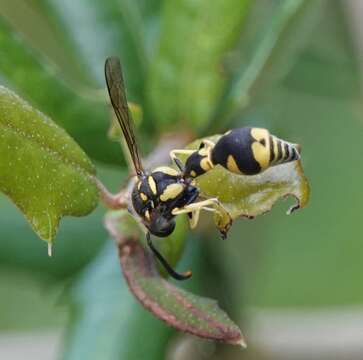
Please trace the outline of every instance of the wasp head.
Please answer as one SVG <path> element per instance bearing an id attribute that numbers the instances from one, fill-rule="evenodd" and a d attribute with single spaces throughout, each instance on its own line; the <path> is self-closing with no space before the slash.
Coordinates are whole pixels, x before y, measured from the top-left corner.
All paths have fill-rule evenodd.
<path id="1" fill-rule="evenodd" d="M 170 235 L 174 230 L 176 225 L 175 221 L 175 217 L 170 215 L 170 212 L 165 212 L 162 205 L 157 208 L 153 209 L 150 213 L 150 220 L 145 224 L 149 231 L 154 235 L 160 237 L 165 237 Z"/>

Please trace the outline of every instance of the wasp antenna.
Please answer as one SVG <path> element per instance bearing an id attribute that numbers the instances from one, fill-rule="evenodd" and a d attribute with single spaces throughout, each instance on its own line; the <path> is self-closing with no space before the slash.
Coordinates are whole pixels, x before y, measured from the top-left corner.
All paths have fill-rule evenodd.
<path id="1" fill-rule="evenodd" d="M 188 279 L 192 276 L 192 272 L 188 271 L 183 273 L 179 273 L 175 271 L 167 261 L 161 254 L 154 246 L 151 240 L 151 237 L 149 232 L 147 232 L 146 237 L 147 243 L 153 253 L 159 261 L 164 267 L 170 276 L 177 280 L 184 280 Z"/>

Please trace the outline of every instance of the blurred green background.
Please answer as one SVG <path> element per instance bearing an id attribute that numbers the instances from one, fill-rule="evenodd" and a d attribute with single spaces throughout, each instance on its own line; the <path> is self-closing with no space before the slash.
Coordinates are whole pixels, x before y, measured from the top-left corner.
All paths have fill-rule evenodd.
<path id="1" fill-rule="evenodd" d="M 247 351 L 202 341 L 176 333 L 144 310 L 129 293 L 121 274 L 115 249 L 102 224 L 104 210 L 101 206 L 87 218 L 63 220 L 51 259 L 47 257 L 46 244 L 37 239 L 21 214 L 3 195 L 0 200 L 0 358 L 9 358 L 16 347 L 32 358 L 31 348 L 39 343 L 41 347 L 34 359 L 240 359 L 361 359 L 363 355 L 363 288 L 361 284 L 363 258 L 362 225 L 363 127 L 361 85 L 363 30 L 360 21 L 363 9 L 358 1 L 282 0 L 276 1 L 136 0 L 62 0 L 0 0 L 0 83 L 14 90 L 63 127 L 75 138 L 96 164 L 99 178 L 114 192 L 122 185 L 127 173 L 120 147 L 107 138 L 109 116 L 104 93 L 103 64 L 106 57 L 113 54 L 121 56 L 130 100 L 143 106 L 144 119 L 138 130 L 142 152 L 147 155 L 163 132 L 190 130 L 197 136 L 221 132 L 229 128 L 250 125 L 266 127 L 274 134 L 302 145 L 303 165 L 312 189 L 309 206 L 291 216 L 284 215 L 289 204 L 281 200 L 270 213 L 255 219 L 236 221 L 227 241 L 221 242 L 215 231 L 191 234 L 179 268 L 192 267 L 195 275 L 186 286 L 198 294 L 215 298 L 241 328 L 249 344 Z M 15 339 L 14 347 L 9 346 L 9 339 Z"/>

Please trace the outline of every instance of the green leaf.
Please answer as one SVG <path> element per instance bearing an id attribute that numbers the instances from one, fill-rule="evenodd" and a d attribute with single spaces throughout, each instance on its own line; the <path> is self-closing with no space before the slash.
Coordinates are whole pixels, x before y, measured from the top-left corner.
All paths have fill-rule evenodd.
<path id="1" fill-rule="evenodd" d="M 57 240 L 53 247 L 53 255 L 50 259 L 46 254 L 46 244 L 42 241 L 38 241 L 37 234 L 32 231 L 15 205 L 6 196 L 0 196 L 0 266 L 21 268 L 36 278 L 47 276 L 52 278 L 52 282 L 67 278 L 81 269 L 97 254 L 107 238 L 107 232 L 102 223 L 104 215 L 104 208 L 100 206 L 88 216 L 80 218 L 67 217 L 62 219 L 62 225 L 57 234 Z M 122 172 L 120 167 L 114 168 L 97 164 L 97 177 L 110 189 L 119 189 L 120 184 L 127 179 L 127 171 Z"/>
<path id="2" fill-rule="evenodd" d="M 134 218 L 125 211 L 111 212 L 106 220 L 106 225 L 110 233 L 116 240 L 118 244 L 120 260 L 124 275 L 131 291 L 144 307 L 150 311 L 158 318 L 177 329 L 200 337 L 217 340 L 232 344 L 245 345 L 243 337 L 239 329 L 218 306 L 216 301 L 200 297 L 176 287 L 161 277 L 155 266 L 155 258 L 145 248 L 139 239 L 144 237 L 139 225 Z"/>
<path id="3" fill-rule="evenodd" d="M 253 217 L 270 211 L 275 202 L 279 199 L 291 195 L 297 199 L 297 204 L 290 208 L 289 213 L 306 205 L 308 201 L 310 191 L 308 182 L 303 172 L 300 160 L 272 167 L 260 174 L 252 176 L 237 175 L 230 172 L 219 165 L 196 179 L 196 184 L 201 191 L 202 196 L 208 198 L 212 198 L 216 197 L 222 204 L 233 219 L 240 217 Z M 203 139 L 199 139 L 187 147 L 193 149 L 198 149 L 200 144 Z M 216 136 L 205 138 L 215 143 L 219 140 L 220 134 Z M 217 217 L 215 219 L 218 226 L 221 220 Z"/>
<path id="4" fill-rule="evenodd" d="M 147 353 L 147 359 L 158 360 L 165 357 L 165 345 L 174 331 L 163 324 L 140 306 L 130 292 L 122 275 L 116 249 L 113 243 L 109 242 L 98 256 L 82 273 L 72 287 L 70 297 L 72 308 L 71 322 L 67 332 L 63 360 L 74 360 L 85 359 L 89 360 L 144 359 Z M 142 338 L 142 346 L 139 345 Z"/>
<path id="5" fill-rule="evenodd" d="M 229 319 L 226 313 L 219 308 L 216 301 L 198 296 L 181 289 L 161 278 L 154 265 L 154 260 L 150 253 L 145 251 L 138 241 L 127 240 L 119 245 L 119 251 L 120 259 L 124 275 L 132 292 L 145 308 L 152 312 L 155 316 L 164 321 L 169 325 L 181 331 L 195 335 L 200 337 L 236 345 L 246 346 L 244 340 L 239 328 Z"/>
<path id="6" fill-rule="evenodd" d="M 206 125 L 215 107 L 216 102 L 222 94 L 226 79 L 222 67 L 222 62 L 226 53 L 235 43 L 238 37 L 240 29 L 248 9 L 249 0 L 216 1 L 200 0 L 193 1 L 185 0 L 164 2 L 161 24 L 161 36 L 158 50 L 152 62 L 147 86 L 150 105 L 155 119 L 161 128 L 165 128 L 165 125 L 175 126 L 175 122 L 187 123 L 191 128 L 198 129 Z"/>
<path id="7" fill-rule="evenodd" d="M 52 241 L 55 235 L 61 217 L 66 215 L 83 216 L 89 213 L 96 207 L 98 200 L 98 192 L 92 178 L 95 172 L 93 165 L 75 142 L 66 134 L 64 130 L 55 125 L 52 121 L 9 90 L 0 86 L 0 134 L 1 138 L 0 147 L 0 189 L 11 198 L 24 214 L 34 229 L 41 238 L 48 241 Z"/>
<path id="8" fill-rule="evenodd" d="M 38 278 L 50 277 L 52 282 L 67 279 L 75 273 L 79 272 L 97 254 L 107 238 L 107 232 L 103 225 L 102 220 L 104 216 L 104 207 L 100 206 L 88 216 L 80 218 L 68 217 L 62 219 L 62 224 L 57 234 L 57 240 L 53 247 L 53 257 L 46 256 L 46 243 L 38 241 L 37 237 L 16 207 L 6 196 L 0 196 L 0 266 L 4 267 L 20 268 Z M 119 167 L 114 169 L 107 166 L 101 166 L 97 165 L 97 177 L 111 189 L 118 189 L 121 182 L 126 180 L 128 172 L 122 172 Z"/>

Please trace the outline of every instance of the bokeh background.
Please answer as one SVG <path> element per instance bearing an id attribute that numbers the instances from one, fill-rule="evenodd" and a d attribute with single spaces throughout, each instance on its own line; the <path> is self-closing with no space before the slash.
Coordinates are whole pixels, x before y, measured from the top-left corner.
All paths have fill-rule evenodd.
<path id="1" fill-rule="evenodd" d="M 157 320 L 140 306 L 128 291 L 120 270 L 114 245 L 102 225 L 104 210 L 101 206 L 87 218 L 63 220 L 51 259 L 47 257 L 46 245 L 34 235 L 22 215 L 3 195 L 0 199 L 0 359 L 7 359 L 93 359 L 97 360 L 140 359 L 363 359 L 363 240 L 362 236 L 363 116 L 361 82 L 363 45 L 362 4 L 359 0 L 331 1 L 312 0 L 240 1 L 228 0 L 225 9 L 222 1 L 184 0 L 105 0 L 0 0 L 0 83 L 14 90 L 63 127 L 78 141 L 97 166 L 100 179 L 115 192 L 122 184 L 128 171 L 119 145 L 107 138 L 109 115 L 104 93 L 103 62 L 111 53 L 121 57 L 125 72 L 129 98 L 143 108 L 144 118 L 138 129 L 143 154 L 150 152 L 162 133 L 183 130 L 205 135 L 247 125 L 266 127 L 275 135 L 302 144 L 304 169 L 312 188 L 310 206 L 288 217 L 285 212 L 292 200 L 280 201 L 271 212 L 252 221 L 236 221 L 227 241 L 221 242 L 215 232 L 191 233 L 179 268 L 192 267 L 195 275 L 186 287 L 198 294 L 215 298 L 240 326 L 248 341 L 249 350 L 215 344 L 178 333 Z M 210 88 L 211 97 L 204 95 L 203 86 Z"/>

